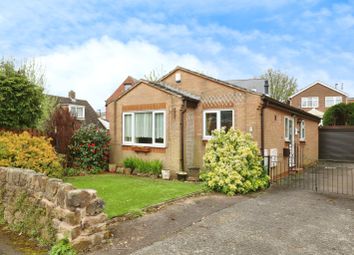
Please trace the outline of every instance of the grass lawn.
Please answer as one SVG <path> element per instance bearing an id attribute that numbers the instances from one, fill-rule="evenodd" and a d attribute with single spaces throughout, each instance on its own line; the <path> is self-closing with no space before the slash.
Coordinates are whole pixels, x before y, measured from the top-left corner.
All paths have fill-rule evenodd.
<path id="1" fill-rule="evenodd" d="M 145 207 L 157 204 L 161 202 L 176 198 L 195 192 L 204 190 L 202 184 L 186 183 L 175 181 L 166 181 L 159 179 L 153 179 L 141 177 L 110 174 L 104 174 L 102 175 L 93 175 L 74 177 L 68 177 L 63 181 L 73 184 L 73 187 L 85 189 L 94 189 L 98 191 L 98 196 L 105 201 L 105 211 L 110 218 L 116 216 L 122 215 L 132 211 L 138 211 Z"/>

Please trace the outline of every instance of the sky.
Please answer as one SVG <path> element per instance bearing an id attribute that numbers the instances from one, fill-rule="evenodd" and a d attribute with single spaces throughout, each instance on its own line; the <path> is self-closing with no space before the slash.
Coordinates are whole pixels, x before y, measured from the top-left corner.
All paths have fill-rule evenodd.
<path id="1" fill-rule="evenodd" d="M 2 0 L 0 4 L 0 57 L 22 60 L 34 60 L 46 73 L 46 92 L 55 95 L 66 96 L 69 90 L 75 90 L 77 98 L 88 100 L 94 108 L 104 110 L 105 101 L 129 74 L 139 80 L 154 70 L 160 74 L 170 71 L 178 65 L 210 75 L 223 80 L 252 78 L 260 75 L 270 68 L 277 69 L 297 79 L 299 89 L 319 80 L 330 85 L 343 84 L 345 92 L 354 97 L 354 0 L 345 1 L 295 0 L 226 0 L 222 1 L 204 0 L 182 0 L 176 1 L 144 0 L 60 0 L 32 1 Z"/>

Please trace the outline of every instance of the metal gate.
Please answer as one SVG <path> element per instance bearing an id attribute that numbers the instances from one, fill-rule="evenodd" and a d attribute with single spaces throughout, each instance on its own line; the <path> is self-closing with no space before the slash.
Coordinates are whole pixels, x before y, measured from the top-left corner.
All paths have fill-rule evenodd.
<path id="1" fill-rule="evenodd" d="M 348 127 L 323 127 L 319 129 L 319 158 L 325 160 L 347 161 L 354 162 L 354 126 Z"/>
<path id="2" fill-rule="evenodd" d="M 271 182 L 285 187 L 309 190 L 322 193 L 333 193 L 354 196 L 354 163 L 339 163 L 324 161 L 320 161 L 318 164 L 308 168 L 297 168 L 297 170 L 291 169 L 284 172 L 280 169 L 275 168 L 270 172 Z"/>

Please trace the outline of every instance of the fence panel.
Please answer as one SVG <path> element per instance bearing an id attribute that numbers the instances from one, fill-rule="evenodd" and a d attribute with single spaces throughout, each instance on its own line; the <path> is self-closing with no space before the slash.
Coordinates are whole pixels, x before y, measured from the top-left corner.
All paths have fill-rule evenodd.
<path id="1" fill-rule="evenodd" d="M 319 158 L 323 160 L 349 161 L 354 162 L 354 127 L 323 127 L 319 129 Z"/>

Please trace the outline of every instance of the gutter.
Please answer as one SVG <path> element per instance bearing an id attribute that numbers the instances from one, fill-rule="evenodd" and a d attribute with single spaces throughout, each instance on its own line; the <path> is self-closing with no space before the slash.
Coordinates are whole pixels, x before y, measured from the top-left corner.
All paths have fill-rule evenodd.
<path id="1" fill-rule="evenodd" d="M 322 119 L 312 114 L 297 108 L 281 102 L 279 101 L 264 95 L 262 96 L 263 102 L 267 102 L 267 106 L 277 109 L 282 110 L 286 110 L 291 113 L 297 115 L 304 117 L 304 118 L 313 120 L 318 122 L 319 124 L 320 120 Z"/>
<path id="2" fill-rule="evenodd" d="M 187 102 L 184 98 L 183 101 L 183 105 L 180 110 L 181 114 L 180 126 L 181 130 L 180 142 L 181 146 L 180 151 L 180 160 L 181 170 L 183 173 L 184 169 L 184 115 L 187 109 Z"/>

